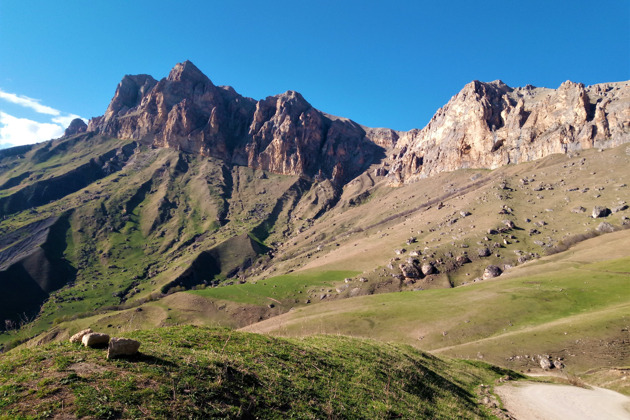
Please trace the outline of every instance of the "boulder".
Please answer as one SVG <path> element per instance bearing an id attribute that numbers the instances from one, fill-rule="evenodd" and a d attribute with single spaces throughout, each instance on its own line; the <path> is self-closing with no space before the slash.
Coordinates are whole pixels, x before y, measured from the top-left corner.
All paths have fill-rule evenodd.
<path id="1" fill-rule="evenodd" d="M 416 266 L 412 264 L 400 264 L 399 267 L 404 277 L 414 279 L 421 278 L 420 273 Z"/>
<path id="2" fill-rule="evenodd" d="M 609 223 L 605 222 L 601 222 L 596 229 L 598 231 L 604 233 L 610 233 L 615 231 L 615 230 L 614 226 Z"/>
<path id="3" fill-rule="evenodd" d="M 553 368 L 561 370 L 562 369 L 565 367 L 562 361 L 558 359 L 556 360 L 551 362 L 551 364 Z"/>
<path id="4" fill-rule="evenodd" d="M 82 342 L 85 347 L 97 347 L 104 346 L 108 344 L 110 339 L 109 335 L 102 333 L 97 333 L 93 332 L 87 334 L 82 337 Z"/>
<path id="5" fill-rule="evenodd" d="M 552 362 L 548 356 L 543 355 L 539 355 L 539 363 L 540 367 L 544 370 L 548 370 L 553 368 L 553 366 Z"/>
<path id="6" fill-rule="evenodd" d="M 481 257 L 487 257 L 491 255 L 491 251 L 486 247 L 482 248 L 479 248 L 478 251 L 478 256 Z"/>
<path id="7" fill-rule="evenodd" d="M 424 275 L 436 274 L 437 272 L 436 268 L 435 267 L 432 263 L 426 263 L 422 265 L 421 270 Z"/>
<path id="8" fill-rule="evenodd" d="M 592 213 L 592 217 L 595 218 L 607 217 L 612 212 L 607 207 L 599 206 L 595 206 L 593 209 Z"/>
<path id="9" fill-rule="evenodd" d="M 72 343 L 78 343 L 82 342 L 82 339 L 85 335 L 93 332 L 91 328 L 87 328 L 73 335 L 69 340 Z"/>
<path id="10" fill-rule="evenodd" d="M 126 357 L 136 355 L 141 344 L 141 343 L 135 340 L 124 338 L 118 338 L 114 337 L 110 340 L 108 348 L 107 357 L 109 359 L 117 357 Z"/>
<path id="11" fill-rule="evenodd" d="M 483 275 L 483 279 L 488 279 L 500 276 L 502 274 L 502 270 L 497 266 L 493 265 L 490 265 L 485 268 Z"/>
<path id="12" fill-rule="evenodd" d="M 471 262 L 470 258 L 466 255 L 460 255 L 462 256 L 458 256 L 456 259 L 458 265 L 462 265 Z"/>

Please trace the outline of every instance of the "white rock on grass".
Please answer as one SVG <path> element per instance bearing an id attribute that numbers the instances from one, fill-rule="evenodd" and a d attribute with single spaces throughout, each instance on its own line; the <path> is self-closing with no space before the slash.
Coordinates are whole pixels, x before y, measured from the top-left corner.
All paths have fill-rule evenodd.
<path id="1" fill-rule="evenodd" d="M 107 357 L 109 359 L 117 357 L 122 357 L 131 356 L 137 354 L 139 348 L 141 343 L 135 340 L 124 338 L 119 338 L 113 337 L 109 343 Z"/>
<path id="2" fill-rule="evenodd" d="M 95 347 L 104 346 L 108 344 L 110 339 L 109 335 L 102 333 L 88 333 L 82 337 L 82 342 L 85 347 Z"/>
<path id="3" fill-rule="evenodd" d="M 78 343 L 82 342 L 82 339 L 85 335 L 93 332 L 91 328 L 87 328 L 73 335 L 69 340 L 72 343 Z"/>

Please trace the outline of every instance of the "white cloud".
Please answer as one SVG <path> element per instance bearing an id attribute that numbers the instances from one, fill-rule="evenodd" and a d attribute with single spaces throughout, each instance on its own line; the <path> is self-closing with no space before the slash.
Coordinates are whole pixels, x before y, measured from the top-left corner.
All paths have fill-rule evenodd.
<path id="1" fill-rule="evenodd" d="M 73 119 L 82 117 L 77 115 L 65 113 L 51 107 L 41 104 L 40 100 L 17 94 L 6 92 L 0 89 L 0 99 L 32 110 L 40 114 L 50 115 L 50 122 L 40 122 L 25 118 L 8 114 L 0 110 L 0 144 L 24 145 L 49 140 L 53 138 L 61 137 Z"/>
<path id="2" fill-rule="evenodd" d="M 40 104 L 39 100 L 20 95 L 15 94 L 6 92 L 0 89 L 0 98 L 12 103 L 28 108 L 32 109 L 38 113 L 56 116 L 60 115 L 62 113 L 60 111 L 48 106 Z"/>
<path id="3" fill-rule="evenodd" d="M 64 134 L 64 127 L 60 125 L 52 123 L 40 123 L 29 119 L 16 117 L 0 111 L 0 144 L 7 143 L 16 146 L 34 143 L 60 137 Z"/>

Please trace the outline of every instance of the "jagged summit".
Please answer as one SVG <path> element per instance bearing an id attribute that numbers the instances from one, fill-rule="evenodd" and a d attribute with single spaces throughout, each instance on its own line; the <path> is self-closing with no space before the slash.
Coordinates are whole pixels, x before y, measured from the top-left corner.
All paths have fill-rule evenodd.
<path id="1" fill-rule="evenodd" d="M 167 147 L 219 158 L 232 163 L 284 174 L 316 175 L 345 183 L 374 164 L 383 164 L 380 174 L 387 174 L 394 184 L 461 168 L 495 168 L 506 164 L 538 159 L 553 153 L 565 153 L 590 147 L 609 147 L 630 141 L 630 84 L 626 82 L 589 86 L 567 80 L 556 90 L 528 85 L 522 88 L 512 88 L 500 80 L 489 82 L 471 81 L 442 108 L 438 110 L 426 127 L 405 132 L 364 127 L 348 119 L 330 116 L 316 109 L 299 93 L 293 90 L 257 101 L 240 95 L 232 87 L 218 87 L 189 60 L 174 66 L 167 77 L 158 81 L 147 75 L 124 76 L 105 114 L 90 121 L 87 131 L 96 131 L 113 137 L 141 140 L 159 147 Z"/>
<path id="2" fill-rule="evenodd" d="M 64 136 L 69 136 L 82 133 L 86 131 L 87 129 L 87 124 L 80 118 L 74 118 L 64 132 Z"/>
<path id="3" fill-rule="evenodd" d="M 141 140 L 159 147 L 176 148 L 183 151 L 221 158 L 226 161 L 283 174 L 318 175 L 340 182 L 347 181 L 365 169 L 382 154 L 380 148 L 370 140 L 360 126 L 347 120 L 334 120 L 315 109 L 298 92 L 290 91 L 258 101 L 242 96 L 230 87 L 217 87 L 190 60 L 176 65 L 166 77 L 158 82 L 149 76 L 124 76 L 105 115 L 91 120 L 88 130 L 119 138 Z"/>
<path id="4" fill-rule="evenodd" d="M 176 64 L 170 72 L 166 80 L 173 81 L 186 81 L 194 83 L 205 83 L 209 82 L 211 83 L 207 76 L 200 71 L 191 61 L 187 60 L 183 62 Z"/>

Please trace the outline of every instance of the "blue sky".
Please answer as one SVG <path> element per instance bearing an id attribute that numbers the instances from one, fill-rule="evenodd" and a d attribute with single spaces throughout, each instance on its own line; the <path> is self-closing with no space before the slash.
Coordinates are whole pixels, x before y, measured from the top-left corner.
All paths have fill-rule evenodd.
<path id="1" fill-rule="evenodd" d="M 216 84 L 233 86 L 240 94 L 259 99 L 291 89 L 301 92 L 312 105 L 325 112 L 346 117 L 368 126 L 405 130 L 424 127 L 436 110 L 473 79 L 488 81 L 500 79 L 512 86 L 534 85 L 555 88 L 566 80 L 590 84 L 630 79 L 630 2 L 626 0 L 574 1 L 383 1 L 273 1 L 213 0 L 199 1 L 37 1 L 0 0 L 0 143 L 21 143 L 59 136 L 71 118 L 77 115 L 87 119 L 103 114 L 123 74 L 148 73 L 159 79 L 166 76 L 175 63 L 190 59 Z"/>

